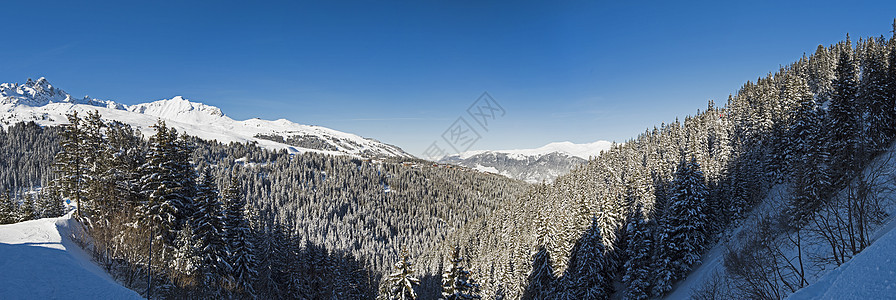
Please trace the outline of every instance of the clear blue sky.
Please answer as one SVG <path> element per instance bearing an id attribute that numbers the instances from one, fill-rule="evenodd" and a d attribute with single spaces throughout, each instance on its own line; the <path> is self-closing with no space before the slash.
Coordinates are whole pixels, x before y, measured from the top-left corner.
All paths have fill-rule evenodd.
<path id="1" fill-rule="evenodd" d="M 746 81 L 762 76 L 815 50 L 817 45 L 835 43 L 850 33 L 851 37 L 888 35 L 896 12 L 896 1 L 735 1 L 711 1 L 686 5 L 675 1 L 631 4 L 585 1 L 550 1 L 407 1 L 403 3 L 378 1 L 316 1 L 312 3 L 257 3 L 243 2 L 115 1 L 86 3 L 42 1 L 14 1 L 3 3 L 0 82 L 19 82 L 42 76 L 72 94 L 135 104 L 179 95 L 219 107 L 232 118 L 289 119 L 296 122 L 326 126 L 396 144 L 419 156 L 485 90 L 504 107 L 507 115 L 494 121 L 472 149 L 532 148 L 554 141 L 590 142 L 598 140 L 624 141 L 653 126 L 702 109 L 710 98 L 721 104 Z"/>

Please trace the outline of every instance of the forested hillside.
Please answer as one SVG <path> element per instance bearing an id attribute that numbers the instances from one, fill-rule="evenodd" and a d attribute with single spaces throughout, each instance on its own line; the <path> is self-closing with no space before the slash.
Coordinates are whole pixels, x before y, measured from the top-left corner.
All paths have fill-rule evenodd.
<path id="1" fill-rule="evenodd" d="M 39 153 L 33 157 L 36 167 L 20 163 L 9 167 L 30 177 L 7 185 L 19 191 L 42 187 L 46 198 L 59 200 L 61 195 L 81 207 L 79 219 L 88 226 L 96 258 L 130 287 L 144 292 L 149 258 L 149 236 L 153 235 L 153 294 L 175 296 L 193 295 L 297 297 L 328 298 L 334 294 L 341 298 L 375 298 L 381 279 L 401 255 L 413 256 L 417 275 L 424 278 L 422 287 L 432 295 L 439 294 L 439 263 L 452 251 L 444 243 L 445 235 L 487 215 L 500 203 L 522 192 L 526 184 L 500 176 L 418 160 L 376 160 L 308 153 L 300 155 L 269 151 L 250 144 L 223 144 L 182 135 L 159 122 L 156 134 L 145 142 L 127 124 L 104 121 L 94 112 L 84 118 L 72 114 L 64 130 L 43 129 L 33 124 L 13 126 L 6 134 L 18 143 L 5 144 L 11 153 Z M 19 217 L 26 208 L 42 212 L 41 206 L 12 197 L 13 222 L 33 218 L 44 214 Z M 28 160 L 10 155 L 11 161 Z"/>
<path id="2" fill-rule="evenodd" d="M 451 238 L 460 245 L 468 245 L 474 273 L 481 275 L 485 297 L 499 296 L 514 299 L 559 299 L 605 298 L 615 295 L 633 299 L 663 297 L 700 262 L 700 257 L 728 227 L 735 225 L 777 184 L 783 184 L 790 195 L 760 229 L 776 233 L 754 237 L 751 246 L 731 250 L 725 264 L 750 276 L 731 276 L 730 289 L 709 298 L 737 297 L 780 298 L 807 284 L 806 275 L 792 275 L 798 257 L 789 256 L 757 266 L 737 264 L 737 258 L 757 259 L 770 254 L 761 246 L 776 242 L 775 235 L 801 232 L 808 224 L 831 223 L 817 231 L 840 232 L 829 238 L 802 242 L 830 244 L 826 259 L 841 262 L 868 245 L 867 228 L 881 221 L 880 199 L 868 192 L 868 179 L 856 177 L 869 161 L 888 147 L 896 134 L 896 40 L 881 38 L 860 39 L 855 45 L 849 40 L 827 47 L 819 46 L 813 55 L 804 57 L 778 71 L 745 84 L 720 108 L 711 103 L 695 115 L 653 128 L 605 153 L 549 185 L 540 185 L 499 208 L 487 223 L 474 223 L 469 230 L 459 232 Z M 847 194 L 848 201 L 834 201 L 835 196 Z M 750 284 L 756 282 L 769 282 L 769 287 Z M 755 291 L 775 290 L 765 295 Z"/>

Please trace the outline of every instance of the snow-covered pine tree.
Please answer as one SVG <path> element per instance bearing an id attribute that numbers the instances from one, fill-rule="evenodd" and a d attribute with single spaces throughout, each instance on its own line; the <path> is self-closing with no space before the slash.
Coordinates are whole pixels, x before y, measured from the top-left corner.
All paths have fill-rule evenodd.
<path id="1" fill-rule="evenodd" d="M 453 251 L 449 260 L 449 265 L 442 275 L 442 299 L 449 300 L 459 300 L 482 299 L 478 294 L 479 290 L 479 285 L 470 277 L 471 272 L 465 269 L 464 265 L 464 259 L 460 252 L 460 247 L 455 246 Z"/>
<path id="2" fill-rule="evenodd" d="M 224 225 L 226 237 L 225 241 L 230 250 L 227 258 L 232 270 L 232 279 L 228 286 L 230 290 L 238 295 L 245 297 L 255 297 L 253 283 L 257 276 L 256 263 L 254 255 L 252 251 L 253 247 L 250 240 L 250 233 L 249 223 L 245 215 L 246 199 L 234 174 L 225 190 L 222 196 L 225 208 L 224 213 Z"/>
<path id="3" fill-rule="evenodd" d="M 539 246 L 536 252 L 532 257 L 532 270 L 527 279 L 528 283 L 522 295 L 522 299 L 526 300 L 543 299 L 554 290 L 554 284 L 556 279 L 554 273 L 551 259 L 547 249 L 543 246 Z"/>
<path id="4" fill-rule="evenodd" d="M 107 145 L 104 133 L 106 125 L 97 111 L 88 111 L 82 122 L 82 131 L 81 150 L 84 167 L 83 197 L 86 201 L 81 213 L 87 216 L 85 220 L 91 228 L 98 225 L 97 223 L 107 218 L 109 214 L 113 212 L 108 203 L 113 201 L 110 197 L 109 188 L 113 184 L 105 179 L 107 162 L 110 158 L 102 155 L 108 153 L 105 149 Z"/>
<path id="5" fill-rule="evenodd" d="M 6 190 L 0 191 L 0 224 L 8 224 L 17 222 L 18 217 L 17 210 L 17 206 L 11 198 L 10 196 L 10 192 L 7 188 Z"/>
<path id="6" fill-rule="evenodd" d="M 612 268 L 608 264 L 606 258 L 606 247 L 601 233 L 602 229 L 597 216 L 594 216 L 590 225 L 573 249 L 570 260 L 569 270 L 564 280 L 567 284 L 562 292 L 570 299 L 607 299 L 612 292 L 611 281 Z"/>
<path id="7" fill-rule="evenodd" d="M 652 269 L 651 271 L 653 250 L 655 246 L 653 242 L 653 230 L 654 226 L 639 202 L 631 213 L 629 217 L 626 230 L 627 234 L 627 238 L 626 255 L 627 259 L 624 265 L 624 272 L 622 280 L 625 287 L 625 295 L 626 299 L 634 299 L 639 300 L 648 299 L 650 296 Z"/>
<path id="8" fill-rule="evenodd" d="M 825 145 L 827 140 L 825 132 L 822 128 L 823 112 L 816 101 L 811 95 L 802 94 L 799 99 L 799 106 L 794 112 L 794 121 L 789 133 L 789 139 L 793 152 L 791 159 L 788 163 L 789 175 L 792 184 L 794 197 L 789 214 L 794 222 L 801 223 L 805 221 L 803 217 L 819 204 L 824 193 L 830 186 L 827 169 L 828 165 L 828 150 Z"/>
<path id="9" fill-rule="evenodd" d="M 111 121 L 106 128 L 106 143 L 103 156 L 105 161 L 103 180 L 108 185 L 107 189 L 112 199 L 109 204 L 112 208 L 117 209 L 124 207 L 133 207 L 134 203 L 138 201 L 140 190 L 140 168 L 145 161 L 146 153 L 144 153 L 143 140 L 131 126 L 118 121 Z"/>
<path id="10" fill-rule="evenodd" d="M 886 62 L 887 58 L 886 45 L 882 37 L 880 39 L 870 38 L 864 44 L 860 87 L 858 95 L 861 103 L 868 108 L 866 117 L 867 131 L 865 137 L 872 152 L 879 152 L 889 147 L 889 145 L 896 133 L 896 100 L 887 92 L 892 82 L 888 81 Z"/>
<path id="11" fill-rule="evenodd" d="M 183 162 L 178 160 L 182 155 L 178 154 L 177 137 L 177 131 L 167 127 L 162 120 L 152 127 L 157 131 L 149 140 L 150 146 L 146 161 L 140 168 L 141 176 L 141 189 L 147 199 L 138 210 L 138 217 L 148 223 L 159 248 L 158 252 L 163 261 L 171 258 L 174 250 L 174 243 L 177 233 L 186 217 L 182 215 L 185 204 L 192 200 L 188 198 L 189 185 L 194 184 L 187 178 L 180 177 Z"/>
<path id="12" fill-rule="evenodd" d="M 32 220 L 36 219 L 37 215 L 35 212 L 34 200 L 32 194 L 23 194 L 22 196 L 23 200 L 22 204 L 19 208 L 19 222 Z"/>
<path id="13" fill-rule="evenodd" d="M 169 276 L 174 279 L 178 286 L 189 288 L 202 283 L 197 280 L 197 276 L 200 271 L 201 264 L 201 260 L 199 256 L 199 250 L 201 245 L 198 241 L 194 239 L 195 235 L 190 224 L 185 224 L 183 229 L 180 230 L 175 241 L 175 249 L 171 263 L 171 273 Z"/>
<path id="14" fill-rule="evenodd" d="M 56 155 L 54 161 L 54 171 L 58 174 L 53 183 L 62 196 L 68 198 L 74 202 L 76 210 L 75 213 L 76 217 L 81 218 L 81 203 L 83 196 L 82 192 L 86 176 L 83 150 L 82 143 L 84 134 L 82 128 L 82 121 L 78 116 L 77 112 L 66 115 L 69 123 L 62 125 L 61 140 L 61 149 Z"/>
<path id="15" fill-rule="evenodd" d="M 415 269 L 409 259 L 407 251 L 404 251 L 401 260 L 395 263 L 394 268 L 394 272 L 388 276 L 389 297 L 388 298 L 392 300 L 411 300 L 417 298 L 417 294 L 414 289 L 414 288 L 420 284 L 420 280 L 414 276 Z"/>
<path id="16" fill-rule="evenodd" d="M 224 234 L 223 215 L 215 180 L 209 169 L 205 169 L 204 173 L 200 176 L 195 199 L 195 210 L 192 218 L 194 238 L 199 245 L 197 250 L 200 263 L 199 276 L 199 283 L 207 295 L 213 297 L 220 296 L 220 290 L 216 288 L 222 284 L 222 274 L 230 274 L 232 270 L 227 262 L 228 245 L 224 241 Z"/>
<path id="17" fill-rule="evenodd" d="M 828 109 L 828 122 L 831 134 L 828 148 L 831 155 L 832 174 L 842 174 L 833 179 L 835 186 L 841 186 L 845 180 L 852 177 L 857 162 L 858 149 L 864 142 L 860 135 L 862 128 L 860 124 L 861 116 L 856 104 L 857 82 L 856 67 L 852 55 L 851 43 L 847 36 L 847 42 L 841 45 L 842 49 L 835 70 L 836 78 L 832 81 L 833 93 Z"/>
<path id="18" fill-rule="evenodd" d="M 704 177 L 693 156 L 688 164 L 683 157 L 676 172 L 672 185 L 673 190 L 668 209 L 663 217 L 662 230 L 659 239 L 660 250 L 657 259 L 656 278 L 654 282 L 654 296 L 661 296 L 670 291 L 673 284 L 690 270 L 690 268 L 699 262 L 705 246 L 707 230 L 706 201 L 707 190 Z"/>
<path id="19" fill-rule="evenodd" d="M 886 57 L 887 61 L 886 78 L 885 95 L 891 102 L 896 101 L 896 22 L 894 22 L 894 34 L 890 39 L 886 46 L 886 51 L 883 52 L 888 53 Z M 888 113 L 892 114 L 890 118 L 896 122 L 896 107 L 893 107 Z M 890 138 L 896 137 L 896 133 L 892 133 L 895 135 Z"/>
<path id="20" fill-rule="evenodd" d="M 49 187 L 41 190 L 39 194 L 38 202 L 37 204 L 40 216 L 43 218 L 53 218 L 62 216 L 65 212 L 64 203 L 57 192 L 53 191 L 53 188 Z"/>

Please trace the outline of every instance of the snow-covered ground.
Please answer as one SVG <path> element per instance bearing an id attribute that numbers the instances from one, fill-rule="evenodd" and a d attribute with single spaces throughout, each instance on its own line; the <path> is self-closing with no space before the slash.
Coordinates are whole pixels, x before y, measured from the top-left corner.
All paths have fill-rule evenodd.
<path id="1" fill-rule="evenodd" d="M 896 299 L 896 229 L 896 219 L 891 219 L 889 223 L 881 229 L 882 236 L 864 250 L 842 265 L 823 276 L 815 283 L 798 291 L 789 297 L 789 299 Z"/>
<path id="2" fill-rule="evenodd" d="M 91 258 L 69 236 L 79 226 L 69 215 L 58 218 L 47 218 L 0 226 L 0 299 L 141 299 L 140 295 L 116 282 L 101 268 L 92 262 Z"/>

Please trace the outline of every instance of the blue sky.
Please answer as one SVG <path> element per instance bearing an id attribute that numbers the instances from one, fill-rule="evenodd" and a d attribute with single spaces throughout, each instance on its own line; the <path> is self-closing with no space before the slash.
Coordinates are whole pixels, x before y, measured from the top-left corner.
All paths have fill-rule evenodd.
<path id="1" fill-rule="evenodd" d="M 553 141 L 591 142 L 598 140 L 625 141 L 646 129 L 702 109 L 710 98 L 721 104 L 745 82 L 763 76 L 815 50 L 818 44 L 828 45 L 843 39 L 848 32 L 852 37 L 889 35 L 896 12 L 896 1 L 802 1 L 717 1 L 688 4 L 665 1 L 632 3 L 572 1 L 561 4 L 531 1 L 498 2 L 482 1 L 330 1 L 267 3 L 231 2 L 117 1 L 84 3 L 15 1 L 3 4 L 0 82 L 19 82 L 42 76 L 72 94 L 133 104 L 178 96 L 220 107 L 231 118 L 289 119 L 298 123 L 321 125 L 389 142 L 419 156 L 486 90 L 506 110 L 506 115 L 493 121 L 471 149 L 534 148 Z"/>

